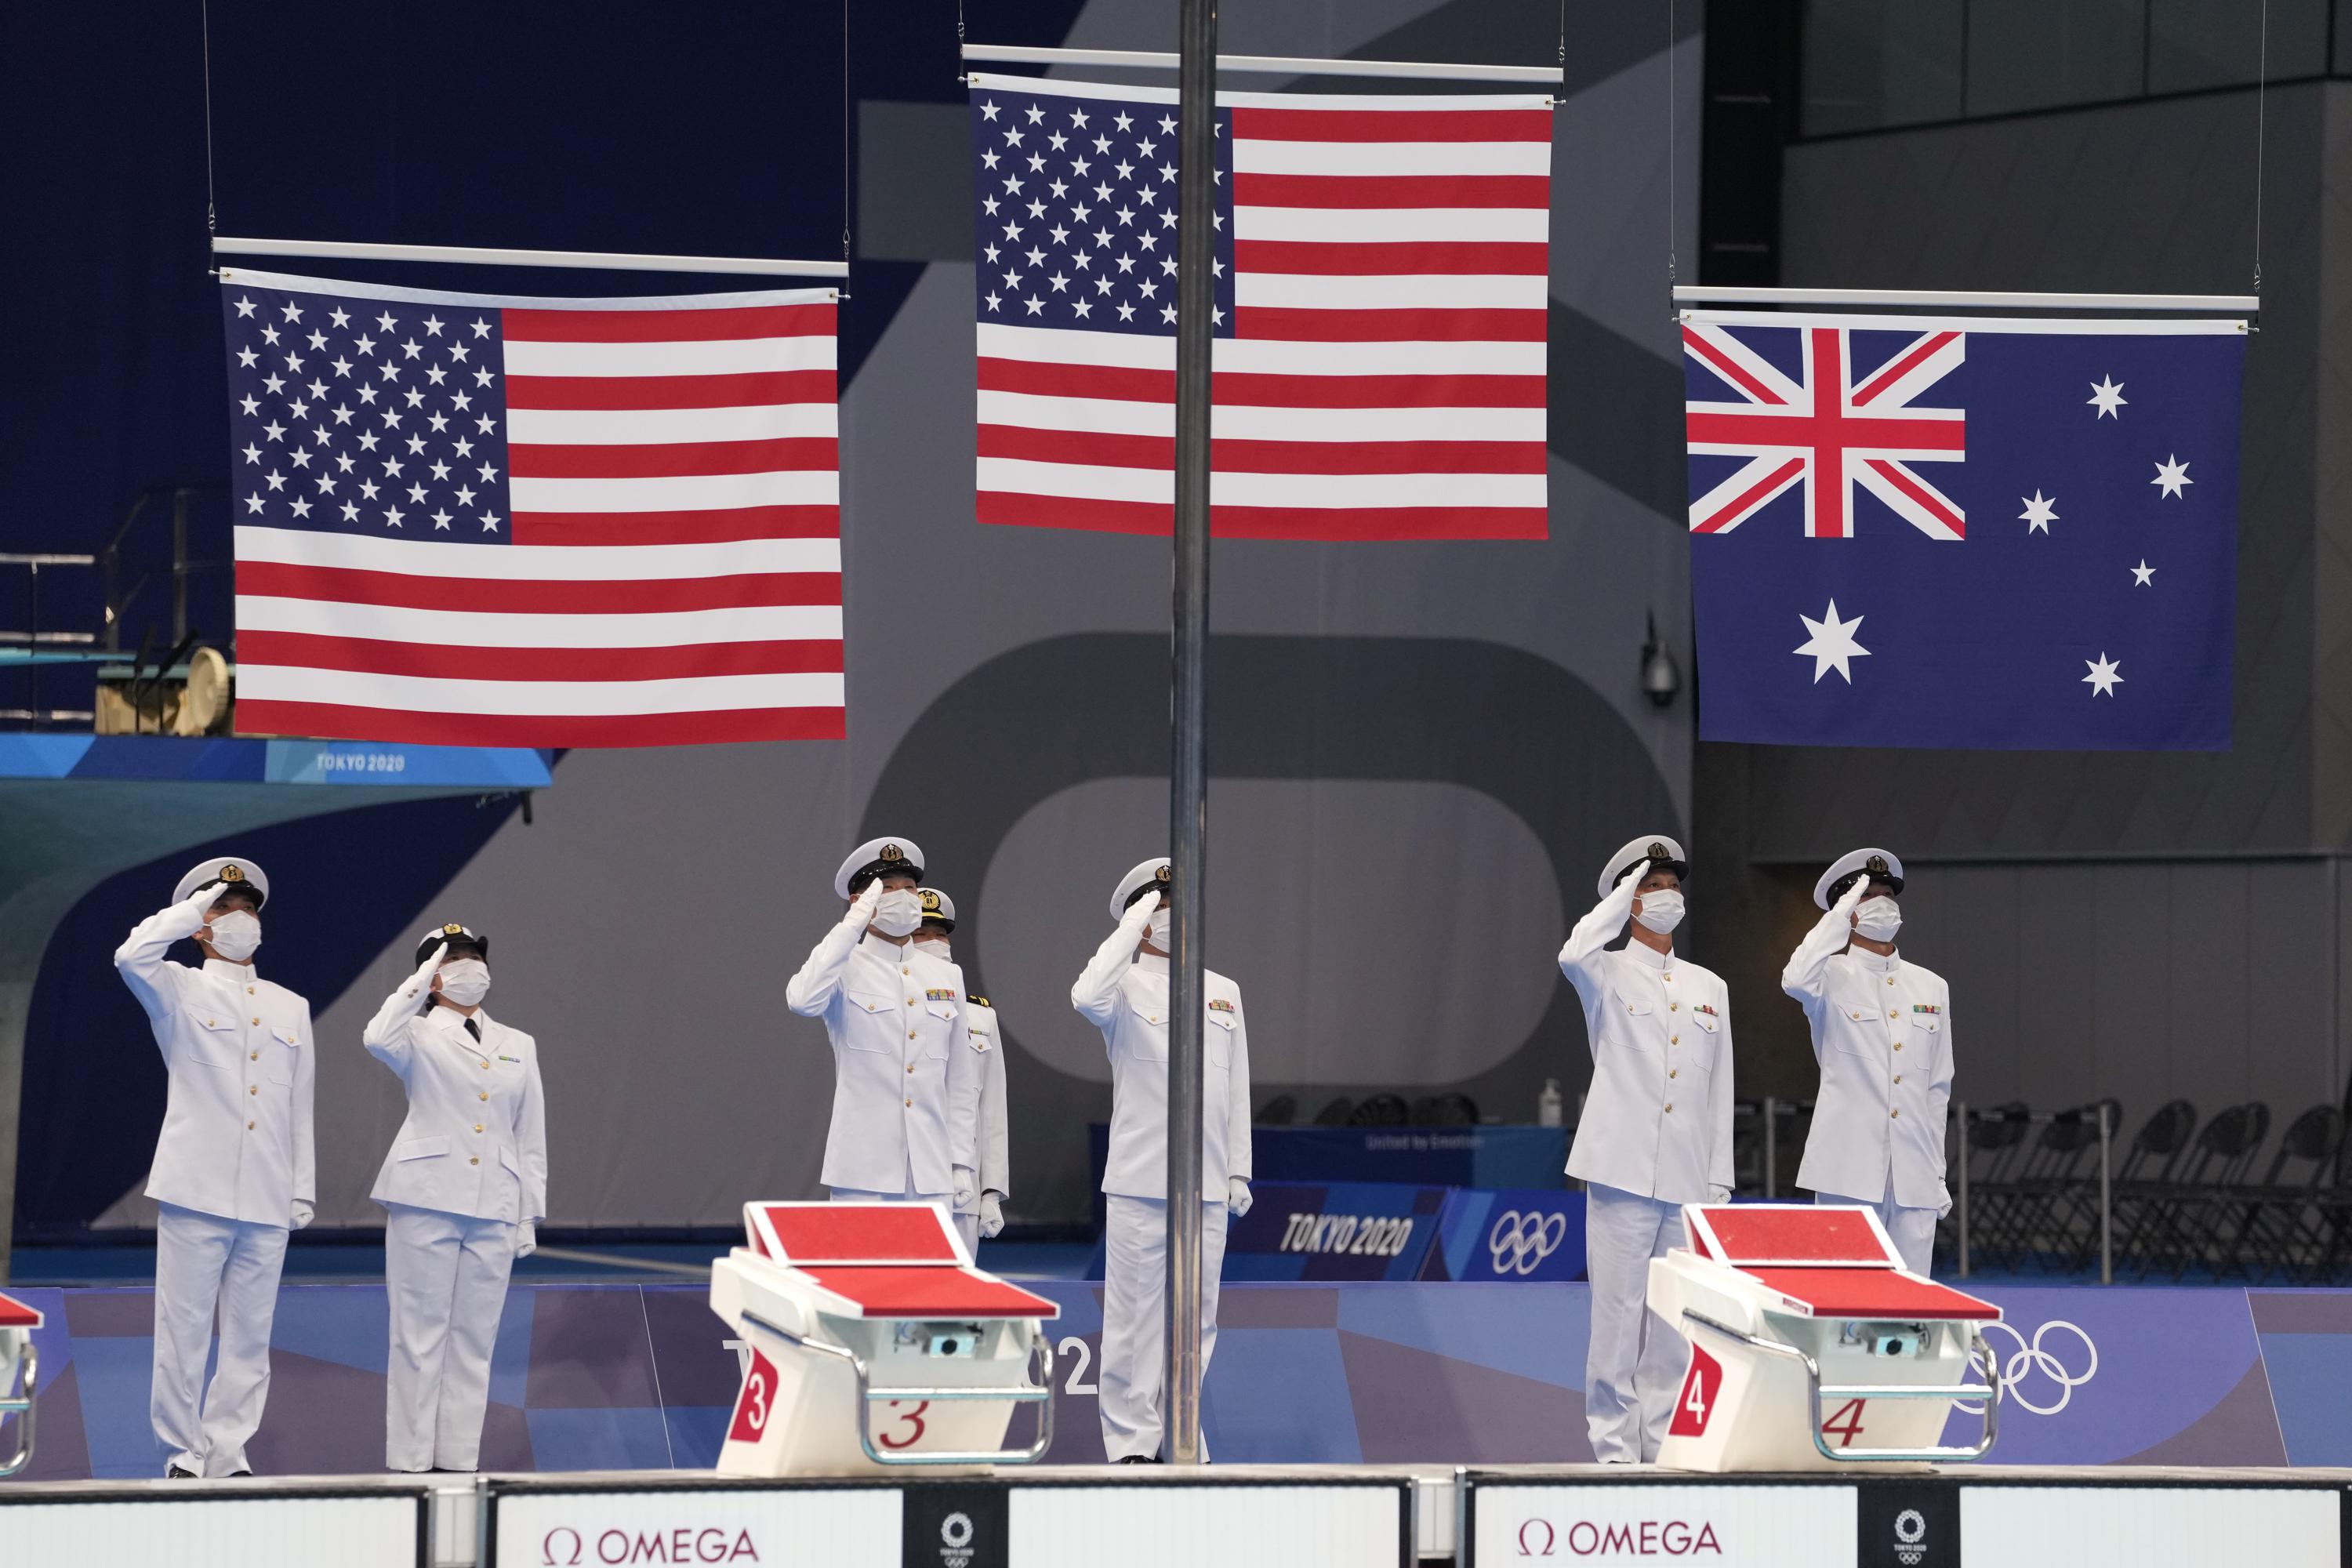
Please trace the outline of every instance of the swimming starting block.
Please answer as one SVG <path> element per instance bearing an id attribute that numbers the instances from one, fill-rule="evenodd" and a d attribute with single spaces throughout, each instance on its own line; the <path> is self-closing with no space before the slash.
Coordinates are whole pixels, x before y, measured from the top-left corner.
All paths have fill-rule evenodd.
<path id="1" fill-rule="evenodd" d="M 1792 1205 L 1687 1205 L 1682 1209 L 1686 1245 L 1649 1261 L 1648 1308 L 1689 1340 L 1692 1354 L 1658 1462 L 1664 1467 L 1706 1472 L 1822 1470 L 1851 1466 L 1898 1469 L 1980 1458 L 1996 1440 L 2000 1388 L 1997 1359 L 1984 1348 L 1979 1325 L 2000 1319 L 1998 1306 L 1907 1271 L 1874 1211 L 1865 1208 Z M 1940 1438 L 1956 1401 L 1982 1400 L 1980 1436 L 1969 1446 L 1942 1447 Z"/>
<path id="2" fill-rule="evenodd" d="M 1052 1440 L 1051 1346 L 1040 1325 L 1059 1315 L 1056 1303 L 976 1268 L 943 1209 L 935 1205 L 764 1202 L 745 1205 L 747 1241 L 713 1265 L 711 1309 L 735 1330 L 743 1344 L 744 1377 L 717 1466 L 720 1473 L 761 1477 L 868 1474 L 908 1466 L 973 1467 L 1034 1462 Z M 1013 1413 L 1022 1404 L 1037 1406 L 1037 1435 L 1024 1449 L 1003 1447 Z"/>
<path id="3" fill-rule="evenodd" d="M 0 1293 L 0 1426 L 11 1414 L 17 1417 L 14 1453 L 0 1458 L 0 1477 L 15 1474 L 27 1466 L 33 1454 L 35 1415 L 34 1405 L 37 1392 L 37 1358 L 31 1338 L 32 1331 L 43 1325 L 43 1315 L 29 1306 Z M 20 1367 L 22 1375 L 21 1393 L 11 1397 L 10 1391 L 17 1388 Z"/>

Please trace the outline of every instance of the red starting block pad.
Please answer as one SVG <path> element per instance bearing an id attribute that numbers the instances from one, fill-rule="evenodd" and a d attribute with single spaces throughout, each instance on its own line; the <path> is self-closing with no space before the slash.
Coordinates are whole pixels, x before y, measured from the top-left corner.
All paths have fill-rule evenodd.
<path id="1" fill-rule="evenodd" d="M 9 1449 L 0 1449 L 0 1477 L 15 1474 L 29 1463 L 33 1450 L 34 1406 L 38 1383 L 37 1358 L 30 1339 L 32 1331 L 42 1326 L 44 1316 L 27 1304 L 0 1293 L 0 1426 L 15 1416 L 15 1442 Z"/>
<path id="2" fill-rule="evenodd" d="M 943 1207 L 928 1204 L 759 1203 L 745 1205 L 747 1244 L 714 1264 L 711 1303 L 746 1346 L 744 1379 L 718 1467 L 722 1473 L 767 1477 L 874 1473 L 908 1465 L 979 1467 L 1034 1461 L 1051 1443 L 1051 1349 L 1040 1325 L 1058 1316 L 1057 1303 L 976 1268 Z M 1036 1441 L 1023 1449 L 1003 1447 L 1013 1411 L 1025 1403 L 1039 1410 Z"/>
<path id="3" fill-rule="evenodd" d="M 1873 1210 L 1807 1205 L 1685 1205 L 1685 1246 L 1649 1263 L 1649 1308 L 1690 1342 L 1692 1355 L 1659 1462 L 1665 1466 L 1706 1471 L 1820 1469 L 1852 1465 L 1896 1469 L 1980 1458 L 1998 1431 L 1999 1371 L 1974 1326 L 2000 1318 L 1994 1305 L 1907 1270 Z M 1950 1408 L 1962 1399 L 1984 1400 L 1982 1440 L 1963 1448 L 1939 1445 Z"/>

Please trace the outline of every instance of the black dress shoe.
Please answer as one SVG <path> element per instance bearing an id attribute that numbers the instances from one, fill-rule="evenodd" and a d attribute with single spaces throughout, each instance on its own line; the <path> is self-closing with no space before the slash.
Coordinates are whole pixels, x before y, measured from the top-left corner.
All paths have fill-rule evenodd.
<path id="1" fill-rule="evenodd" d="M 252 1478 L 253 1472 L 248 1468 L 239 1468 L 229 1473 L 230 1478 Z"/>
<path id="2" fill-rule="evenodd" d="M 1162 1462 L 1157 1456 L 1144 1455 L 1129 1455 L 1122 1457 L 1118 1462 L 1121 1464 L 1159 1464 Z"/>
<path id="3" fill-rule="evenodd" d="M 165 1479 L 200 1479 L 196 1472 L 186 1469 L 176 1465 L 167 1467 Z"/>

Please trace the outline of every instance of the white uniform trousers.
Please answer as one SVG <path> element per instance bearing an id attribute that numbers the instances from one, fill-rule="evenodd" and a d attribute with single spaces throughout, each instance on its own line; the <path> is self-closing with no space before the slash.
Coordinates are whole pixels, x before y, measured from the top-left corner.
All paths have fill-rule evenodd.
<path id="1" fill-rule="evenodd" d="M 518 1226 L 511 1223 L 387 1203 L 386 1280 L 391 1308 L 386 1419 L 386 1464 L 395 1472 L 477 1469 L 492 1356 L 517 1243 Z"/>
<path id="2" fill-rule="evenodd" d="M 1937 1209 L 1907 1207 L 1894 1203 L 1891 1180 L 1885 1196 L 1877 1203 L 1821 1192 L 1815 1195 L 1818 1205 L 1863 1207 L 1875 1211 L 1907 1269 L 1923 1276 L 1930 1275 L 1936 1230 L 1941 1215 Z"/>
<path id="3" fill-rule="evenodd" d="M 1098 1405 L 1107 1458 L 1114 1463 L 1129 1455 L 1159 1457 L 1162 1448 L 1167 1273 L 1166 1201 L 1107 1194 L 1106 1265 Z M 1216 1339 L 1217 1300 L 1229 1214 L 1223 1202 L 1203 1202 L 1201 1255 L 1202 1325 L 1202 1372 L 1204 1383 Z M 1204 1435 L 1200 1458 L 1209 1458 Z"/>
<path id="4" fill-rule="evenodd" d="M 956 1213 L 951 1216 L 955 1226 L 968 1251 L 976 1260 L 978 1245 L 981 1239 L 980 1231 L 981 1216 L 976 1211 L 970 1213 Z"/>
<path id="5" fill-rule="evenodd" d="M 1587 1251 L 1591 1294 L 1591 1322 L 1585 1390 L 1589 1440 L 1597 1461 L 1603 1463 L 1655 1462 L 1687 1364 L 1687 1342 L 1646 1310 L 1647 1261 L 1683 1241 L 1680 1205 L 1593 1183 L 1587 1189 Z"/>
<path id="6" fill-rule="evenodd" d="M 169 1464 L 201 1476 L 222 1477 L 247 1470 L 245 1447 L 260 1424 L 270 1378 L 269 1346 L 279 1278 L 289 1235 L 288 1227 L 237 1221 L 163 1203 L 159 1215 L 151 1413 L 154 1432 L 170 1452 Z M 220 1331 L 219 1357 L 210 1385 L 199 1395 L 217 1306 Z"/>

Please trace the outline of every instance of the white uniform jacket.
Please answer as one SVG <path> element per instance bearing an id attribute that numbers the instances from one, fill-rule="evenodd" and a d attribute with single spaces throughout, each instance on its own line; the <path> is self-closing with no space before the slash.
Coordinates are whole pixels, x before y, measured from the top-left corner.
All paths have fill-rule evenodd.
<path id="1" fill-rule="evenodd" d="M 251 966 L 214 959 L 196 968 L 166 960 L 171 942 L 193 935 L 205 917 L 182 904 L 167 908 L 137 925 L 115 954 L 115 965 L 146 1013 L 168 1072 L 167 1104 L 146 1194 L 159 1202 L 241 1222 L 290 1228 L 294 1203 L 315 1204 L 313 1121 L 315 1064 L 310 1010 L 305 997 L 258 977 Z"/>
<path id="2" fill-rule="evenodd" d="M 544 1098 L 534 1038 L 477 1010 L 479 1042 L 466 1030 L 466 1015 L 439 1003 L 420 1014 L 420 1001 L 404 987 L 389 1000 L 362 1034 L 366 1049 L 402 1079 L 410 1107 L 370 1194 L 373 1201 L 513 1224 L 542 1221 L 546 1215 L 547 1163 Z"/>
<path id="3" fill-rule="evenodd" d="M 952 1167 L 973 1165 L 971 1126 L 955 1115 L 957 1091 L 979 1077 L 981 1054 L 969 1048 L 960 967 L 922 953 L 919 943 L 898 945 L 869 933 L 851 917 L 827 933 L 787 986 L 786 1004 L 796 1015 L 824 1018 L 837 1070 L 834 1104 L 821 1179 L 830 1186 L 897 1193 L 910 1181 L 916 1193 L 936 1194 L 953 1191 Z"/>
<path id="4" fill-rule="evenodd" d="M 1578 1179 L 1675 1204 L 1709 1201 L 1712 1188 L 1732 1186 L 1733 1050 L 1727 987 L 1716 973 L 1678 955 L 1661 954 L 1636 942 L 1617 952 L 1603 947 L 1628 921 L 1637 878 L 1627 877 L 1573 928 L 1559 955 L 1560 969 L 1580 992 L 1594 1071 L 1566 1171 Z"/>
<path id="5" fill-rule="evenodd" d="M 1107 1167 L 1100 1190 L 1108 1194 L 1165 1201 L 1169 1058 L 1169 961 L 1163 956 L 1135 953 L 1136 935 L 1122 926 L 1102 945 L 1072 990 L 1073 1005 L 1103 1032 L 1112 1070 L 1113 1105 Z M 1205 1015 L 1202 1110 L 1202 1196 L 1206 1201 L 1225 1202 L 1231 1178 L 1249 1179 L 1252 1171 L 1250 1093 L 1246 1028 L 1237 985 L 1221 973 L 1204 971 Z"/>
<path id="6" fill-rule="evenodd" d="M 1948 1211 L 1951 1203 L 1946 1184 L 1945 1131 L 1953 1078 L 1948 987 L 1942 976 L 1901 958 L 1844 949 L 1850 933 L 1845 911 L 1834 910 L 1823 917 L 1792 955 L 1782 973 L 1782 988 L 1806 1010 L 1821 1075 L 1814 1114 L 1797 1180 L 1806 1189 L 1876 1203 L 1888 1194 L 1901 1206 Z"/>
<path id="7" fill-rule="evenodd" d="M 992 1190 L 1002 1197 L 1009 1194 L 1008 1124 L 1003 1041 L 997 1016 L 992 1005 L 966 996 L 964 1002 L 968 1047 L 979 1058 L 980 1071 L 962 1087 L 957 1114 L 971 1126 L 978 1185 L 972 1204 L 965 1212 L 978 1212 L 978 1195 Z"/>

